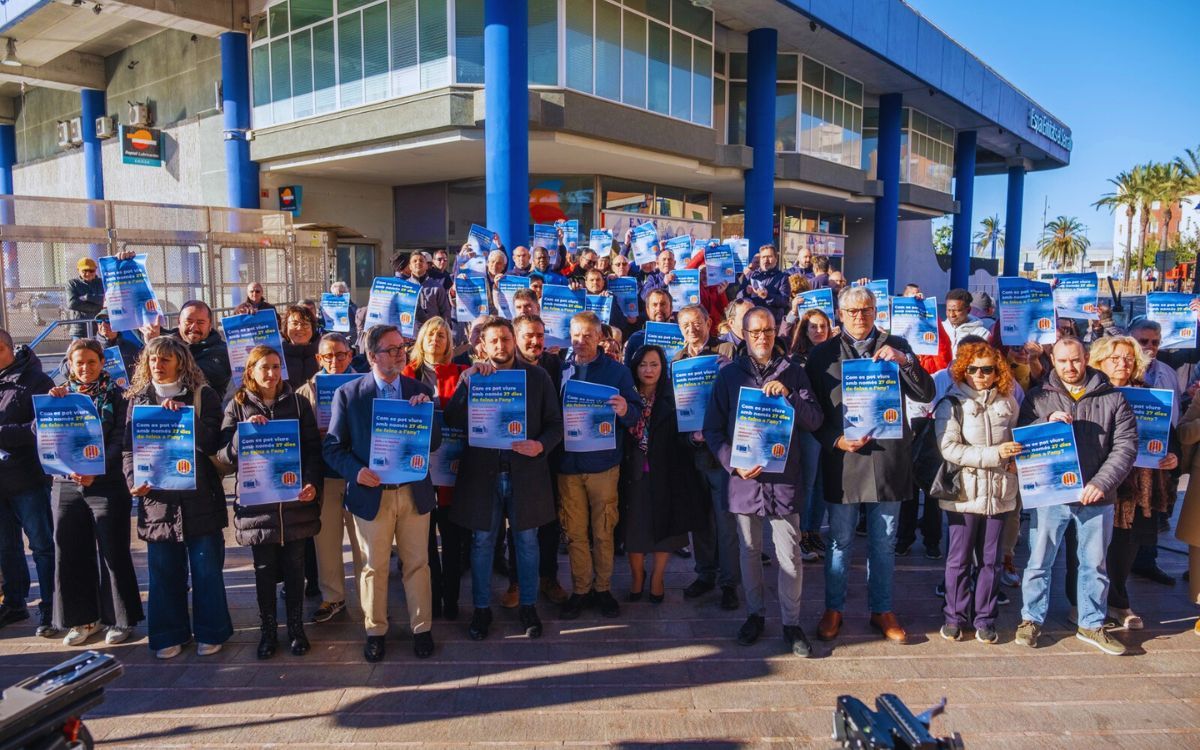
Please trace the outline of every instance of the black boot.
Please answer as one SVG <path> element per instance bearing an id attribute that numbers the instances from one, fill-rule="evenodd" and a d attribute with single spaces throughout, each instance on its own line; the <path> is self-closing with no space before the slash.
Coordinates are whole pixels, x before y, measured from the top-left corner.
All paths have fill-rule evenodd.
<path id="1" fill-rule="evenodd" d="M 306 654 L 310 649 L 310 644 L 303 629 L 302 603 L 298 603 L 288 607 L 287 630 L 292 654 L 298 656 Z"/>
<path id="2" fill-rule="evenodd" d="M 269 659 L 275 655 L 278 643 L 277 632 L 277 620 L 275 614 L 260 613 L 260 629 L 261 633 L 260 640 L 257 650 L 257 658 L 261 660 Z"/>

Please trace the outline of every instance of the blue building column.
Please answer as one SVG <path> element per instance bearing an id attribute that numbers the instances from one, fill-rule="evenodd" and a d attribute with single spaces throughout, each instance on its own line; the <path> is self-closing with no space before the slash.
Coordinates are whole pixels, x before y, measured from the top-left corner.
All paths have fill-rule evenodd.
<path id="1" fill-rule="evenodd" d="M 84 177 L 85 197 L 91 200 L 103 201 L 105 197 L 102 154 L 102 144 L 97 135 L 95 123 L 97 118 L 106 116 L 106 95 L 104 91 L 86 88 L 81 90 L 81 129 L 84 164 Z M 86 210 L 89 227 L 103 228 L 107 225 L 104 207 L 97 205 L 89 205 Z M 89 253 L 94 259 L 107 254 L 107 246 L 103 244 L 90 244 Z"/>
<path id="2" fill-rule="evenodd" d="M 250 147 L 246 136 L 251 124 L 248 37 L 244 32 L 224 32 L 220 37 L 224 145 L 228 204 L 232 208 L 259 209 L 259 166 L 250 159 Z M 233 306 L 240 301 L 242 278 L 246 251 L 236 247 L 230 252 L 226 265 L 226 283 L 230 285 L 226 304 Z M 198 286 L 201 279 L 200 268 L 188 269 Z M 234 222 L 231 231 L 242 231 Z"/>
<path id="3" fill-rule="evenodd" d="M 1017 163 L 1009 162 L 1008 171 L 1004 260 L 1003 261 L 1003 276 L 1016 277 L 1020 272 L 1021 227 L 1022 223 L 1024 182 L 1028 164 L 1023 158 Z"/>
<path id="4" fill-rule="evenodd" d="M 761 28 L 750 31 L 748 35 L 746 129 L 746 144 L 753 149 L 752 166 L 744 175 L 745 233 L 750 245 L 750 257 L 754 256 L 760 246 L 774 242 L 774 188 L 776 151 L 775 146 L 777 70 L 777 29 Z"/>
<path id="5" fill-rule="evenodd" d="M 893 293 L 897 288 L 896 272 L 898 245 L 899 202 L 902 128 L 902 94 L 894 93 L 879 96 L 877 167 L 877 179 L 882 183 L 883 193 L 876 200 L 874 214 L 873 279 L 888 279 Z"/>
<path id="6" fill-rule="evenodd" d="M 16 162 L 15 124 L 0 124 L 0 195 L 14 195 L 13 169 Z M 12 299 L 13 291 L 19 287 L 20 283 L 16 245 L 14 242 L 4 242 L 2 248 L 2 261 L 4 268 L 4 283 L 8 298 Z M 13 202 L 9 200 L 0 200 L 0 224 L 10 224 L 14 222 L 15 213 Z"/>
<path id="7" fill-rule="evenodd" d="M 529 197 L 528 59 L 527 0 L 485 0 L 484 63 L 486 178 L 486 211 L 488 228 L 497 233 L 508 250 L 528 243 L 530 234 Z"/>
<path id="8" fill-rule="evenodd" d="M 972 219 L 974 178 L 976 159 L 977 132 L 972 130 L 958 132 L 956 139 L 954 176 L 955 180 L 955 198 L 959 203 L 959 212 L 954 216 L 951 251 L 951 265 L 950 288 L 967 288 L 970 275 L 970 264 L 972 244 Z"/>

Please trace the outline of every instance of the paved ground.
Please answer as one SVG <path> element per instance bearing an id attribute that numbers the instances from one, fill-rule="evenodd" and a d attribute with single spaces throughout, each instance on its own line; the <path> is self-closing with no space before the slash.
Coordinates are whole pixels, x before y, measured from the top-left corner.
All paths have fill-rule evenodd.
<path id="1" fill-rule="evenodd" d="M 1133 602 L 1148 624 L 1142 632 L 1120 634 L 1135 653 L 1122 659 L 1101 654 L 1072 638 L 1062 595 L 1053 603 L 1045 647 L 1032 652 L 1011 642 L 1019 615 L 1017 590 L 1000 621 L 1002 644 L 950 643 L 937 638 L 941 604 L 932 591 L 942 565 L 919 556 L 899 559 L 897 607 L 915 642 L 905 647 L 883 643 L 866 626 L 864 566 L 856 567 L 843 637 L 835 644 L 818 644 L 816 658 L 801 661 L 785 653 L 777 614 L 768 616 L 766 636 L 753 648 L 738 647 L 732 638 L 744 615 L 720 611 L 714 596 L 684 603 L 680 590 L 691 580 L 691 562 L 672 558 L 665 604 L 624 604 L 620 619 L 607 621 L 590 612 L 575 622 L 556 621 L 551 606 L 541 605 L 548 631 L 540 641 L 516 636 L 515 611 L 501 610 L 490 638 L 481 644 L 467 639 L 465 621 L 434 624 L 438 651 L 430 661 L 414 659 L 406 629 L 394 624 L 386 662 L 370 666 L 361 659 L 361 632 L 355 616 L 308 629 L 314 650 L 303 658 L 284 653 L 267 662 L 255 661 L 256 615 L 248 550 L 230 546 L 226 577 L 237 634 L 219 655 L 201 659 L 192 650 L 165 664 L 152 658 L 141 629 L 137 641 L 114 648 L 127 670 L 88 722 L 96 737 L 111 746 L 259 746 L 275 743 L 318 747 L 335 745 L 672 748 L 829 747 L 830 714 L 837 695 L 850 692 L 868 700 L 881 691 L 894 691 L 918 711 L 945 695 L 951 703 L 935 730 L 961 732 L 968 748 L 1200 748 L 1200 640 L 1191 633 L 1198 609 L 1188 604 L 1184 583 L 1168 588 L 1136 580 Z M 0 684 L 6 685 L 59 661 L 71 651 L 59 642 L 34 638 L 31 625 L 0 629 Z M 823 606 L 820 566 L 809 565 L 804 600 L 810 634 Z M 1161 565 L 1178 576 L 1186 566 L 1183 555 L 1164 550 Z M 628 591 L 628 568 L 620 558 L 616 591 Z M 393 578 L 393 614 L 403 615 L 402 592 Z M 145 585 L 145 551 L 139 544 L 134 555 Z M 1163 534 L 1162 544 L 1178 549 L 1175 539 Z"/>

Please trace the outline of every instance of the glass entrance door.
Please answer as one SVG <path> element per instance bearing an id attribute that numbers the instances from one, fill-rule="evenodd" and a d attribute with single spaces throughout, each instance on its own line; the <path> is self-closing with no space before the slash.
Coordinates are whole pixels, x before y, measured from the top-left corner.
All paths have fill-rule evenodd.
<path id="1" fill-rule="evenodd" d="M 349 285 L 351 298 L 356 305 L 362 306 L 367 304 L 371 286 L 376 275 L 376 244 L 343 243 L 338 245 L 336 255 L 336 280 L 343 280 Z"/>

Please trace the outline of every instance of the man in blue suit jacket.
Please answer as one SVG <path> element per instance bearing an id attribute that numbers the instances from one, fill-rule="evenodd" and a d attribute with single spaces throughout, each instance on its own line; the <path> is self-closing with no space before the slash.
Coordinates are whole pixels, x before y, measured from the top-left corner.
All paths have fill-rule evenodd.
<path id="1" fill-rule="evenodd" d="M 428 552 L 429 514 L 436 504 L 434 489 L 428 476 L 416 482 L 397 485 L 382 484 L 378 475 L 369 468 L 373 403 L 376 398 L 404 399 L 414 405 L 430 401 L 433 393 L 429 387 L 400 373 L 408 361 L 403 337 L 395 326 L 375 326 L 365 336 L 365 348 L 371 373 L 335 391 L 329 428 L 322 449 L 326 463 L 348 480 L 344 504 L 352 514 L 363 560 L 359 589 L 367 636 L 364 657 L 371 663 L 383 659 L 388 626 L 387 601 L 390 550 L 395 539 L 402 567 L 406 601 L 414 638 L 414 653 L 422 659 L 432 655 L 434 646 L 431 631 L 432 594 Z M 437 450 L 441 441 L 440 428 L 435 420 L 429 450 Z"/>

